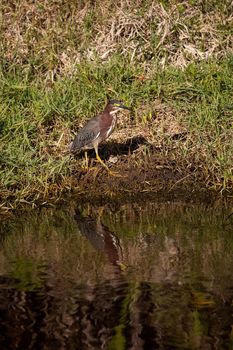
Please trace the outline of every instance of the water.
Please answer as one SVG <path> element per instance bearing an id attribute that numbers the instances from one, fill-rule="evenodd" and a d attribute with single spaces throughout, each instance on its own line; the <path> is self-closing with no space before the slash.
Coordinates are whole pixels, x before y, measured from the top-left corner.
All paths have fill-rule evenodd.
<path id="1" fill-rule="evenodd" d="M 173 349 L 233 349 L 233 218 L 231 206 L 222 204 L 214 205 L 162 202 L 136 203 L 116 206 L 94 207 L 87 205 L 80 207 L 73 201 L 69 208 L 53 209 L 44 208 L 28 212 L 1 222 L 0 227 L 0 349 L 102 349 L 117 350 L 128 349 L 132 350 Z"/>

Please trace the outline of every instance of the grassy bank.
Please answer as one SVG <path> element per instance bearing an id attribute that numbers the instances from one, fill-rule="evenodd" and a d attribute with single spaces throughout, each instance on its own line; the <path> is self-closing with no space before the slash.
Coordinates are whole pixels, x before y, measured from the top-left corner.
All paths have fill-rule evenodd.
<path id="1" fill-rule="evenodd" d="M 185 2 L 172 5 L 167 2 L 138 3 L 138 9 L 133 11 L 133 3 L 127 2 L 118 7 L 96 2 L 95 6 L 89 3 L 61 2 L 52 1 L 45 6 L 43 1 L 36 4 L 24 0 L 14 8 L 13 4 L 3 1 L 0 84 L 0 191 L 2 209 L 23 200 L 32 202 L 52 194 L 56 196 L 74 185 L 81 188 L 82 177 L 76 175 L 82 164 L 82 159 L 73 160 L 67 153 L 67 147 L 81 124 L 102 108 L 108 98 L 123 98 L 132 108 L 131 116 L 121 118 L 115 138 L 118 143 L 124 143 L 130 138 L 142 134 L 147 142 L 136 156 L 132 154 L 128 156 L 129 163 L 142 168 L 154 152 L 165 159 L 173 162 L 174 171 L 190 175 L 193 181 L 197 180 L 214 189 L 232 191 L 232 169 L 233 139 L 232 130 L 233 108 L 233 73 L 232 38 L 230 2 L 199 2 Z M 101 177 L 104 172 L 101 168 Z"/>

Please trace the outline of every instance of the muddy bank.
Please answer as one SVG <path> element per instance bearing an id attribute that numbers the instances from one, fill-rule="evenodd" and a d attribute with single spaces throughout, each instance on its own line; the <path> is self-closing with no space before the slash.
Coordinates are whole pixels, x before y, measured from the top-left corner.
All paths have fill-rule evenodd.
<path id="1" fill-rule="evenodd" d="M 88 170 L 84 168 L 84 152 L 77 155 L 71 158 L 72 167 L 71 186 L 71 193 L 85 201 L 115 201 L 130 198 L 162 196 L 170 199 L 177 198 L 192 200 L 195 198 L 203 198 L 204 201 L 214 200 L 216 197 L 227 196 L 232 193 L 232 186 L 224 189 L 216 175 L 216 179 L 206 165 L 205 155 L 189 152 L 186 156 L 184 155 L 188 132 L 182 125 L 169 118 L 162 124 L 166 131 L 163 138 L 154 135 L 153 131 L 156 123 L 156 130 L 159 130 L 159 121 L 152 123 L 140 128 L 135 126 L 127 127 L 122 126 L 113 134 L 108 142 L 100 145 L 99 152 L 101 158 L 112 172 L 116 173 L 116 177 L 111 175 L 96 161 L 94 150 L 88 151 L 89 166 Z M 125 125 L 130 124 L 126 117 L 120 121 Z"/>
<path id="2" fill-rule="evenodd" d="M 20 192 L 20 196 L 16 189 L 8 196 L 1 199 L 0 214 L 5 214 L 25 206 L 34 207 L 57 205 L 69 201 L 75 198 L 75 201 L 82 203 L 87 202 L 94 204 L 118 203 L 151 199 L 166 200 L 197 201 L 211 202 L 222 196 L 230 196 L 230 191 L 220 192 L 218 188 L 211 188 L 211 183 L 207 182 L 200 165 L 189 159 L 185 163 L 179 160 L 176 153 L 172 151 L 165 153 L 163 149 L 148 143 L 145 138 L 139 137 L 136 141 L 131 139 L 131 144 L 110 142 L 101 146 L 99 152 L 101 157 L 110 170 L 114 175 L 108 172 L 100 163 L 96 161 L 95 154 L 93 150 L 88 151 L 89 168 L 85 168 L 85 160 L 83 152 L 74 157 L 70 155 L 69 165 L 72 169 L 69 176 L 56 179 L 56 183 L 51 182 L 44 192 L 32 188 L 30 193 L 23 198 Z"/>
<path id="3" fill-rule="evenodd" d="M 132 160 L 133 155 L 111 156 L 106 162 L 113 173 L 114 171 L 115 176 L 110 174 L 99 164 L 95 162 L 93 153 L 91 156 L 91 165 L 90 169 L 80 169 L 77 162 L 77 167 L 72 176 L 72 186 L 71 194 L 82 201 L 103 202 L 129 200 L 133 199 L 161 197 L 169 199 L 195 200 L 195 198 L 209 201 L 213 200 L 220 195 L 218 191 L 211 190 L 206 184 L 200 174 L 199 175 L 194 165 L 193 167 L 180 168 L 178 163 L 174 160 L 165 158 L 160 152 L 155 152 L 147 156 L 143 157 L 139 161 L 136 157 Z M 116 162 L 114 165 L 112 159 Z"/>

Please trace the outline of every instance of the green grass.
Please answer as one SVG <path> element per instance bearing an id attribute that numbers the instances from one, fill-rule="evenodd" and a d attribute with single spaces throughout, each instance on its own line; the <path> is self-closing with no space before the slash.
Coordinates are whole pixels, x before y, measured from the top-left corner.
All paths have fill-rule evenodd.
<path id="1" fill-rule="evenodd" d="M 45 80 L 38 81 L 36 77 L 27 77 L 19 71 L 7 73 L 1 72 L 1 88 L 0 92 L 1 102 L 1 184 L 3 192 L 19 191 L 21 197 L 25 191 L 30 193 L 32 188 L 46 192 L 50 185 L 60 181 L 71 174 L 73 165 L 65 154 L 67 148 L 72 138 L 70 130 L 75 129 L 80 121 L 89 118 L 102 107 L 108 97 L 120 97 L 126 100 L 128 105 L 133 105 L 135 122 L 140 125 L 142 117 L 140 110 L 142 104 L 146 110 L 142 113 L 153 113 L 151 103 L 157 98 L 177 112 L 177 116 L 187 128 L 188 138 L 184 141 L 178 141 L 167 138 L 165 145 L 168 149 L 175 147 L 177 158 L 181 164 L 187 165 L 187 160 L 199 165 L 210 183 L 215 186 L 226 187 L 232 181 L 232 115 L 233 107 L 232 103 L 233 87 L 233 58 L 229 57 L 220 61 L 214 61 L 191 64 L 184 71 L 169 67 L 163 71 L 155 67 L 153 74 L 150 70 L 150 78 L 142 82 L 136 77 L 144 72 L 138 65 L 131 66 L 125 60 L 115 57 L 105 65 L 88 63 L 77 66 L 76 70 L 71 78 L 58 78 L 49 89 Z M 57 147 L 57 142 L 63 133 L 63 139 Z M 158 142 L 155 136 L 154 143 Z M 156 135 L 161 139 L 162 135 Z"/>
<path id="2" fill-rule="evenodd" d="M 70 180 L 77 165 L 67 154 L 67 148 L 80 123 L 89 118 L 102 108 L 108 98 L 121 98 L 133 107 L 132 117 L 134 126 L 147 126 L 154 136 L 150 140 L 155 145 L 163 145 L 163 154 L 176 160 L 176 168 L 180 170 L 189 168 L 209 187 L 232 191 L 232 168 L 233 140 L 232 133 L 233 101 L 233 81 L 232 30 L 230 24 L 229 1 L 218 3 L 214 1 L 208 3 L 208 9 L 197 1 L 189 1 L 176 6 L 167 2 L 157 3 L 139 1 L 138 9 L 132 14 L 131 2 L 121 2 L 122 9 L 114 5 L 115 25 L 111 39 L 108 34 L 113 18 L 112 7 L 105 3 L 96 2 L 96 7 L 88 3 L 86 7 L 73 1 L 62 5 L 53 0 L 47 7 L 38 1 L 36 6 L 24 1 L 17 4 L 17 12 L 7 2 L 3 2 L 1 27 L 2 33 L 0 48 L 0 192 L 2 206 L 7 205 L 8 200 L 34 200 L 53 192 L 55 196 L 64 188 L 70 189 Z M 182 125 L 186 135 L 186 139 L 174 140 L 171 134 L 163 132 L 164 123 L 171 128 L 173 123 Z M 155 9 L 159 11 L 153 18 L 148 17 Z M 18 32 L 12 25 L 18 20 Z M 167 15 L 172 16 L 173 21 L 168 21 Z M 208 11 L 208 19 L 203 17 Z M 181 33 L 186 35 L 184 40 Z"/>

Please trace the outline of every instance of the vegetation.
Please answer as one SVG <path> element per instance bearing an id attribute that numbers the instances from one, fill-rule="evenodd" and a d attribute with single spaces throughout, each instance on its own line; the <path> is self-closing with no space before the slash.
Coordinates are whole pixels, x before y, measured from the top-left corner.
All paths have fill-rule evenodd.
<path id="1" fill-rule="evenodd" d="M 108 1 L 85 2 L 52 0 L 48 2 L 25 0 L 18 2 L 2 0 L 0 54 L 0 192 L 2 209 L 6 209 L 20 201 L 33 202 L 37 199 L 45 198 L 52 193 L 55 197 L 62 191 L 70 189 L 74 180 L 73 176 L 80 168 L 83 159 L 75 160 L 67 154 L 68 146 L 79 126 L 101 108 L 109 97 L 122 98 L 134 109 L 126 124 L 119 126 L 118 141 L 126 142 L 124 134 L 137 135 L 139 130 L 164 158 L 175 160 L 174 168 L 182 173 L 183 169 L 191 169 L 193 180 L 200 179 L 209 187 L 231 191 L 233 182 L 232 167 L 233 141 L 232 132 L 233 60 L 232 3 L 228 1 L 188 1 L 184 2 L 148 1 L 123 1 L 119 4 Z M 147 161 L 142 152 L 137 160 L 131 155 L 130 161 L 140 167 Z"/>

